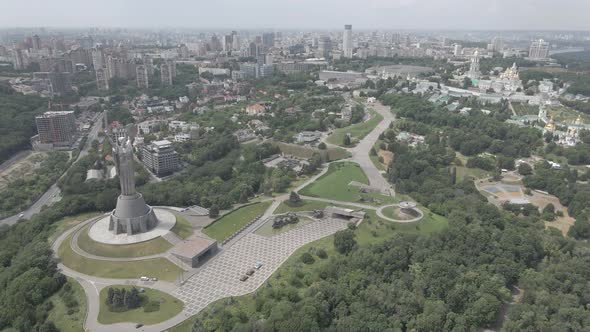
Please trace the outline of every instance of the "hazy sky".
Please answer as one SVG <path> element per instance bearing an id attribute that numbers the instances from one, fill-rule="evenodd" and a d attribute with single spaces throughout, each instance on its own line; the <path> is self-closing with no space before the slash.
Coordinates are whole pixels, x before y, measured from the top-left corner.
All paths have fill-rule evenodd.
<path id="1" fill-rule="evenodd" d="M 590 0 L 289 0 L 103 0 L 0 0 L 0 27 L 85 27 L 89 26 L 112 27 L 183 27 L 206 28 L 261 28 L 340 29 L 344 23 L 353 24 L 353 29 L 458 29 L 481 30 L 491 29 L 510 30 L 590 30 Z"/>

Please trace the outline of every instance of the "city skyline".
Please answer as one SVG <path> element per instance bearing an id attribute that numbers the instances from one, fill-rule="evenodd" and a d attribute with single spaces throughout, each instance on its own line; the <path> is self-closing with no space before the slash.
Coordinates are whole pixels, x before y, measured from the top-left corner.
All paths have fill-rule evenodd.
<path id="1" fill-rule="evenodd" d="M 527 0 L 516 3 L 506 0 L 484 1 L 449 0 L 435 1 L 399 0 L 395 1 L 372 0 L 362 3 L 351 1 L 324 0 L 321 7 L 311 0 L 304 0 L 296 2 L 280 2 L 265 0 L 245 2 L 230 0 L 196 4 L 185 0 L 171 0 L 167 4 L 168 11 L 163 11 L 161 2 L 132 0 L 123 2 L 108 0 L 100 2 L 82 3 L 71 0 L 58 0 L 48 3 L 40 2 L 33 5 L 12 1 L 4 4 L 0 19 L 0 27 L 61 27 L 65 28 L 91 26 L 132 28 L 165 27 L 212 29 L 239 27 L 245 29 L 339 29 L 344 24 L 352 24 L 357 31 L 376 29 L 408 29 L 425 30 L 434 29 L 457 30 L 590 30 L 590 24 L 585 15 L 590 9 L 590 3 L 573 0 L 565 0 L 560 3 L 564 11 L 554 11 L 554 5 L 548 0 Z"/>

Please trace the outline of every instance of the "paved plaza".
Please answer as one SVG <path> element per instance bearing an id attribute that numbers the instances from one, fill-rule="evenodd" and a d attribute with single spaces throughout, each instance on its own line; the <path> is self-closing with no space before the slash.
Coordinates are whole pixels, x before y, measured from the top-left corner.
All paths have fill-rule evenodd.
<path id="1" fill-rule="evenodd" d="M 184 285 L 177 289 L 173 295 L 185 302 L 185 313 L 192 315 L 197 313 L 211 303 L 217 300 L 232 296 L 238 296 L 254 292 L 275 271 L 295 250 L 308 243 L 321 239 L 347 227 L 346 220 L 328 219 L 321 219 L 284 233 L 269 237 L 249 233 L 232 246 L 224 251 L 203 267 L 199 273 L 191 277 Z M 253 267 L 258 262 L 265 264 L 244 282 L 238 279 L 249 269 Z"/>
<path id="2" fill-rule="evenodd" d="M 176 222 L 176 218 L 173 213 L 163 209 L 155 208 L 154 211 L 158 219 L 158 223 L 155 228 L 145 233 L 140 233 L 132 235 L 127 235 L 126 233 L 116 234 L 109 230 L 110 215 L 108 215 L 94 223 L 91 227 L 88 233 L 90 238 L 94 241 L 107 244 L 118 245 L 138 243 L 150 240 L 160 236 L 166 235 L 174 226 Z"/>

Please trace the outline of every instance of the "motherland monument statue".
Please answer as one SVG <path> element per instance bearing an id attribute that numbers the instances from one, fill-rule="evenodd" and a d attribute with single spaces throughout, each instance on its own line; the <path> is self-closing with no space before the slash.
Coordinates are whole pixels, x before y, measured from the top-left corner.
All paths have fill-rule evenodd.
<path id="1" fill-rule="evenodd" d="M 117 234 L 125 233 L 131 235 L 147 232 L 152 229 L 159 223 L 152 207 L 146 204 L 141 193 L 137 192 L 135 186 L 135 179 L 133 163 L 133 127 L 128 127 L 125 136 L 121 137 L 117 140 L 109 139 L 113 148 L 113 155 L 120 182 L 121 189 L 121 193 L 118 198 L 115 210 L 110 214 L 109 230 Z"/>

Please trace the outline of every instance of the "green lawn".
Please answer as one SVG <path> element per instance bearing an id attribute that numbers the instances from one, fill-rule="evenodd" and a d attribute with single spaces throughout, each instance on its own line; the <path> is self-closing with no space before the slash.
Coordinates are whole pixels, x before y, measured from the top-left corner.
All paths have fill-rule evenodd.
<path id="1" fill-rule="evenodd" d="M 85 213 L 66 217 L 56 222 L 51 225 L 51 234 L 48 238 L 48 243 L 53 243 L 57 237 L 67 230 L 76 225 L 84 221 L 97 216 L 102 215 L 102 213 L 96 212 Z"/>
<path id="2" fill-rule="evenodd" d="M 173 282 L 182 271 L 179 267 L 168 260 L 164 258 L 159 258 L 125 262 L 120 262 L 97 260 L 83 257 L 75 253 L 70 246 L 72 235 L 70 235 L 61 243 L 58 253 L 61 261 L 65 266 L 82 273 L 99 277 L 110 278 L 129 278 L 133 279 L 142 276 L 156 277 L 161 280 L 169 281 Z"/>
<path id="3" fill-rule="evenodd" d="M 172 318 L 181 312 L 183 307 L 183 302 L 176 298 L 166 293 L 154 289 L 143 287 L 145 291 L 140 295 L 147 297 L 142 300 L 142 305 L 150 301 L 156 301 L 160 302 L 160 310 L 151 312 L 144 312 L 144 308 L 141 307 L 123 312 L 111 312 L 106 304 L 106 300 L 109 287 L 105 287 L 100 292 L 100 308 L 98 318 L 98 322 L 102 324 L 111 324 L 123 322 L 140 323 L 147 325 L 156 324 Z M 114 288 L 124 288 L 129 291 L 133 286 L 123 285 L 113 285 Z"/>
<path id="4" fill-rule="evenodd" d="M 151 240 L 133 244 L 123 245 L 110 245 L 97 242 L 91 239 L 88 234 L 89 227 L 86 227 L 81 233 L 78 238 L 78 246 L 83 250 L 88 253 L 99 256 L 118 258 L 135 257 L 140 257 L 162 253 L 173 247 L 172 245 L 162 237 L 158 237 Z"/>
<path id="5" fill-rule="evenodd" d="M 382 211 L 385 216 L 393 219 L 400 220 L 406 220 L 413 219 L 414 217 L 402 214 L 399 213 L 399 208 L 396 206 L 391 206 L 386 208 Z"/>
<path id="6" fill-rule="evenodd" d="M 264 236 L 270 236 L 275 235 L 297 228 L 309 223 L 313 221 L 312 219 L 305 217 L 299 217 L 299 222 L 295 224 L 287 224 L 280 228 L 276 229 L 272 228 L 273 220 L 270 220 L 265 223 L 259 228 L 255 232 L 256 234 Z"/>
<path id="7" fill-rule="evenodd" d="M 272 202 L 264 202 L 256 203 L 242 207 L 223 216 L 205 228 L 203 229 L 203 233 L 214 239 L 215 239 L 221 242 L 230 236 L 250 222 L 257 216 L 263 214 Z"/>
<path id="8" fill-rule="evenodd" d="M 301 158 L 310 158 L 314 153 L 318 153 L 322 155 L 326 161 L 333 161 L 343 159 L 350 157 L 350 153 L 346 150 L 341 148 L 329 148 L 325 150 L 314 149 L 310 147 L 291 144 L 280 142 L 272 142 L 273 146 L 278 146 L 279 148 L 284 154 L 291 155 Z"/>
<path id="9" fill-rule="evenodd" d="M 343 146 L 344 136 L 348 133 L 352 136 L 353 140 L 359 140 L 365 137 L 369 133 L 383 120 L 383 116 L 372 110 L 370 110 L 371 117 L 369 120 L 346 127 L 337 129 L 328 137 L 327 142 L 333 144 Z"/>
<path id="10" fill-rule="evenodd" d="M 302 189 L 300 193 L 304 195 L 338 200 L 343 201 L 355 202 L 359 200 L 360 196 L 357 189 L 348 185 L 352 180 L 364 184 L 368 184 L 368 180 L 360 166 L 354 163 L 346 162 L 330 163 L 328 171 L 314 182 Z"/>
<path id="11" fill-rule="evenodd" d="M 491 176 L 490 172 L 477 168 L 469 168 L 462 166 L 456 166 L 456 177 L 457 181 L 460 181 L 467 177 L 475 179 L 480 179 L 485 178 Z"/>
<path id="12" fill-rule="evenodd" d="M 193 230 L 192 226 L 189 221 L 188 221 L 183 217 L 177 214 L 175 214 L 176 219 L 176 223 L 175 226 L 170 230 L 173 232 L 180 237 L 180 238 L 185 239 L 192 235 L 193 234 Z"/>
<path id="13" fill-rule="evenodd" d="M 357 231 L 357 240 L 359 244 L 364 245 L 375 243 L 386 240 L 394 233 L 423 234 L 427 234 L 440 231 L 444 229 L 448 226 L 448 221 L 445 217 L 434 214 L 420 205 L 421 210 L 424 214 L 424 218 L 418 221 L 409 223 L 397 223 L 390 221 L 384 220 L 378 217 L 375 210 L 365 210 L 366 214 L 365 220 L 359 227 Z"/>
<path id="14" fill-rule="evenodd" d="M 53 303 L 53 308 L 49 311 L 47 319 L 53 322 L 60 332 L 80 332 L 84 331 L 83 326 L 83 322 L 86 312 L 86 296 L 84 291 L 80 284 L 73 279 L 68 277 L 67 285 L 73 289 L 69 293 L 73 299 L 78 303 L 70 309 L 66 305 L 64 299 L 68 292 L 65 292 L 65 285 L 60 292 L 56 293 L 47 300 Z"/>
<path id="15" fill-rule="evenodd" d="M 375 193 L 361 193 L 358 187 L 349 186 L 350 181 L 355 181 L 361 183 L 368 184 L 368 179 L 358 164 L 347 162 L 340 162 L 330 164 L 328 171 L 314 182 L 302 189 L 299 193 L 306 196 L 317 197 L 336 200 L 344 202 L 354 202 L 377 206 L 395 202 L 395 198 Z"/>

